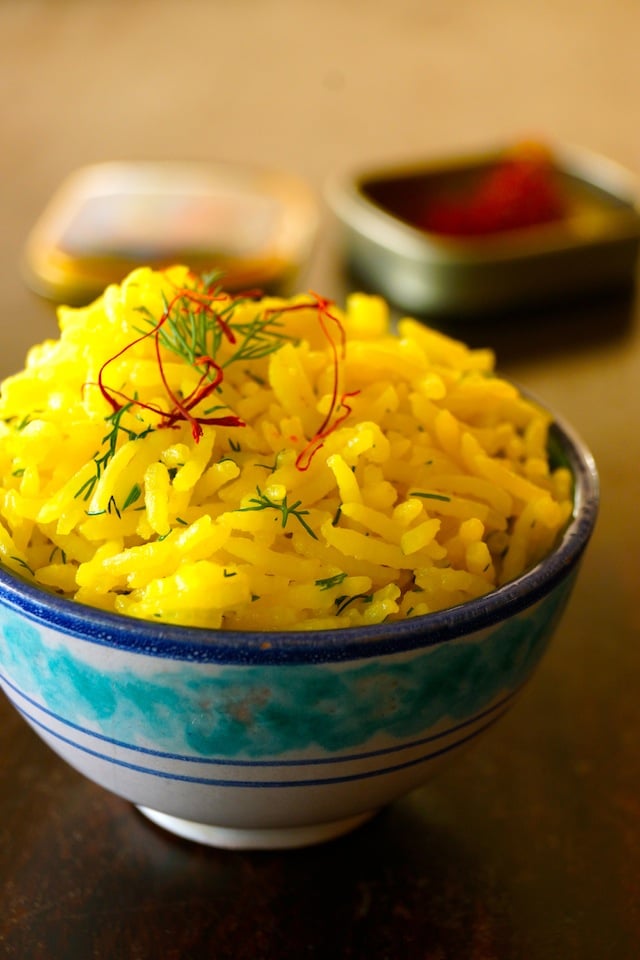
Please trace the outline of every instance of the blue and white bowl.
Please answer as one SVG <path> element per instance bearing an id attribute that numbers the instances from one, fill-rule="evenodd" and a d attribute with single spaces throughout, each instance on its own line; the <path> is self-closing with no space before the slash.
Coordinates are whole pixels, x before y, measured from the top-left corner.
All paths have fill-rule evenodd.
<path id="1" fill-rule="evenodd" d="M 442 763 L 494 724 L 512 706 L 540 660 L 567 603 L 598 512 L 598 478 L 591 454 L 566 425 L 554 424 L 553 443 L 574 474 L 574 515 L 555 551 L 524 575 L 486 596 L 442 612 L 377 626 L 311 633 L 230 633 L 175 627 L 108 614 L 47 593 L 0 569 L 0 680 L 6 695 L 35 731 L 69 764 L 97 783 L 137 805 L 149 818 L 180 835 L 219 846 L 253 848 L 294 847 L 340 835 L 430 778 Z"/>

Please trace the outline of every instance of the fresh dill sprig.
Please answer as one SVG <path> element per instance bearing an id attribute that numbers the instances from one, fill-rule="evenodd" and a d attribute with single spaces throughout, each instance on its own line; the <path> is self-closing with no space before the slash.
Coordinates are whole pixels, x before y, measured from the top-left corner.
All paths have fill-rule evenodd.
<path id="1" fill-rule="evenodd" d="M 278 468 L 280 454 L 276 454 L 273 464 L 263 463 L 256 463 L 255 466 L 265 469 L 272 473 Z"/>
<path id="2" fill-rule="evenodd" d="M 291 336 L 284 331 L 278 319 L 279 314 L 266 311 L 261 314 L 257 313 L 252 320 L 246 323 L 234 323 L 229 320 L 229 326 L 233 332 L 239 336 L 238 346 L 228 359 L 223 363 L 223 367 L 227 367 L 233 362 L 261 359 L 277 351 L 287 342 L 298 342 L 298 338 Z"/>
<path id="3" fill-rule="evenodd" d="M 91 517 L 103 516 L 103 515 L 115 513 L 119 520 L 121 518 L 121 511 L 117 504 L 114 496 L 112 495 L 108 501 L 106 509 L 91 511 L 86 511 L 86 516 Z"/>
<path id="4" fill-rule="evenodd" d="M 373 594 L 360 593 L 360 594 L 341 596 L 334 601 L 336 605 L 336 615 L 341 615 L 349 605 L 359 599 L 363 601 L 363 603 L 371 603 L 373 600 Z"/>
<path id="5" fill-rule="evenodd" d="M 206 356 L 215 357 L 218 351 L 223 334 L 223 327 L 212 322 L 205 311 L 193 309 L 188 306 L 178 310 L 169 303 L 163 293 L 163 304 L 166 320 L 158 330 L 158 342 L 169 351 L 185 361 L 190 366 L 196 366 L 198 358 Z M 153 329 L 158 327 L 158 318 L 145 306 L 136 308 Z M 180 306 L 185 305 L 185 299 L 181 297 Z"/>
<path id="6" fill-rule="evenodd" d="M 82 497 L 85 501 L 90 499 L 98 482 L 102 476 L 108 464 L 115 455 L 121 434 L 125 435 L 128 440 L 140 439 L 153 431 L 154 427 L 148 426 L 139 433 L 124 426 L 121 422 L 125 413 L 134 405 L 135 400 L 125 404 L 106 417 L 104 421 L 110 425 L 110 431 L 101 439 L 102 447 L 107 446 L 102 454 L 96 453 L 93 459 L 95 467 L 95 473 L 79 489 L 74 495 L 76 499 Z"/>
<path id="7" fill-rule="evenodd" d="M 249 503 L 253 505 L 238 508 L 238 512 L 262 511 L 263 510 L 272 509 L 280 513 L 282 518 L 281 523 L 282 528 L 285 528 L 290 517 L 294 517 L 311 537 L 317 540 L 317 536 L 313 530 L 309 525 L 305 518 L 310 512 L 305 509 L 300 509 L 301 499 L 290 505 L 289 506 L 286 495 L 282 501 L 274 501 L 261 491 L 260 487 L 256 486 L 257 496 L 250 498 Z"/>
<path id="8" fill-rule="evenodd" d="M 210 287 L 206 281 L 196 279 L 189 285 L 177 288 L 173 297 L 162 296 L 163 310 L 159 317 L 142 305 L 137 312 L 146 322 L 146 329 L 138 330 L 139 335 L 101 365 L 97 384 L 106 402 L 117 412 L 127 403 L 133 402 L 160 417 L 159 427 L 173 427 L 180 422 L 189 422 L 194 442 L 199 442 L 205 426 L 246 427 L 242 418 L 231 411 L 212 416 L 220 407 L 202 413 L 204 401 L 215 393 L 223 395 L 226 370 L 230 365 L 263 359 L 276 352 L 286 343 L 299 344 L 300 338 L 288 332 L 283 316 L 293 311 L 316 309 L 317 321 L 331 350 L 333 375 L 330 406 L 321 423 L 295 459 L 295 467 L 302 472 L 306 471 L 327 435 L 335 430 L 353 412 L 348 400 L 361 391 L 341 391 L 340 362 L 345 357 L 346 332 L 338 315 L 331 312 L 332 302 L 311 292 L 311 303 L 301 302 L 270 308 L 257 301 L 257 292 L 235 297 L 224 292 L 221 287 Z M 106 383 L 106 372 L 111 363 L 148 337 L 153 340 L 160 378 L 169 405 L 131 398 Z M 198 375 L 195 385 L 186 395 L 181 388 L 174 387 L 164 369 L 163 350 L 172 353 L 193 369 Z M 244 369 L 244 377 L 253 375 L 261 382 L 261 375 Z"/>
<path id="9" fill-rule="evenodd" d="M 25 429 L 32 421 L 32 413 L 27 413 L 19 422 L 15 424 L 15 428 L 17 431 L 21 431 Z"/>
<path id="10" fill-rule="evenodd" d="M 408 496 L 426 499 L 431 499 L 444 502 L 451 502 L 451 497 L 441 494 L 425 492 L 416 491 L 412 491 Z"/>
<path id="11" fill-rule="evenodd" d="M 330 577 L 319 579 L 314 582 L 316 586 L 318 586 L 320 590 L 327 590 L 339 585 L 347 578 L 348 574 L 345 571 Z"/>
<path id="12" fill-rule="evenodd" d="M 235 362 L 260 359 L 274 353 L 287 341 L 297 342 L 297 338 L 287 335 L 278 319 L 279 314 L 256 307 L 256 313 L 251 319 L 240 322 L 233 318 L 238 306 L 253 302 L 249 297 L 230 298 L 222 292 L 222 287 L 209 285 L 208 278 L 204 276 L 205 294 L 199 287 L 187 288 L 171 303 L 163 296 L 163 321 L 160 327 L 156 318 L 147 307 L 139 307 L 138 311 L 157 333 L 159 344 L 202 374 L 202 359 L 206 358 L 217 365 L 221 345 L 225 341 L 236 349 L 219 365 L 224 369 Z M 208 376 L 213 380 L 215 367 L 211 365 Z"/>
<path id="13" fill-rule="evenodd" d="M 138 483 L 134 483 L 125 500 L 122 507 L 122 511 L 126 510 L 130 506 L 136 502 L 140 498 L 142 494 L 142 490 Z"/>
<path id="14" fill-rule="evenodd" d="M 30 574 L 30 575 L 35 576 L 35 571 L 31 567 L 25 560 L 20 557 L 16 555 L 11 555 L 9 558 L 13 560 Z"/>

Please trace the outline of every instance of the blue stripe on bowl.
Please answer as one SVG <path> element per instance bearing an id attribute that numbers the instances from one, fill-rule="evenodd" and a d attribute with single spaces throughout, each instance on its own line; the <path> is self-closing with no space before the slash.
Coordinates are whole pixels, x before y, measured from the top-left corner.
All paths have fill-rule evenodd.
<path id="1" fill-rule="evenodd" d="M 170 780 L 199 784 L 203 786 L 260 789 L 276 789 L 331 785 L 369 779 L 407 769 L 438 758 L 465 744 L 470 742 L 498 721 L 507 708 L 489 719 L 482 725 L 458 740 L 436 750 L 404 762 L 374 770 L 331 777 L 291 780 L 263 780 L 257 781 L 199 777 L 162 771 L 125 761 L 78 744 L 69 738 L 63 736 L 36 719 L 20 707 L 15 704 L 17 710 L 36 728 L 42 731 L 55 740 L 100 760 L 109 765 L 120 767 L 149 776 Z"/>
<path id="2" fill-rule="evenodd" d="M 327 757 L 270 760 L 226 759 L 222 757 L 204 757 L 194 754 L 188 755 L 153 749 L 110 737 L 73 722 L 42 705 L 24 693 L 0 673 L 0 685 L 4 686 L 6 695 L 14 707 L 33 722 L 37 722 L 35 714 L 28 711 L 9 691 L 11 691 L 31 707 L 60 724 L 86 737 L 141 754 L 179 762 L 218 766 L 256 768 L 261 767 L 305 767 L 357 762 L 409 750 L 447 738 L 498 712 L 502 713 L 520 692 L 524 683 L 496 702 L 463 721 L 431 735 L 403 742 L 396 746 Z"/>

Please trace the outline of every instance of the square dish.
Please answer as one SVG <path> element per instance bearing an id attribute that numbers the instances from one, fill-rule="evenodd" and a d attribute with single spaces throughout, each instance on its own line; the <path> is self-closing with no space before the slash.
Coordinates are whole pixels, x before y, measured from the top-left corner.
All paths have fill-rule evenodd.
<path id="1" fill-rule="evenodd" d="M 471 156 L 420 162 L 397 167 L 362 170 L 334 178 L 328 186 L 327 198 L 342 227 L 345 258 L 358 282 L 384 295 L 398 307 L 411 313 L 473 315 L 589 294 L 604 289 L 633 283 L 640 240 L 640 214 L 637 207 L 638 185 L 633 175 L 611 160 L 574 146 L 546 148 L 551 176 L 565 208 L 543 222 L 476 232 L 444 232 L 430 227 L 423 215 L 430 202 L 461 204 L 460 198 L 477 196 L 513 152 L 513 148 L 501 148 Z"/>
<path id="2" fill-rule="evenodd" d="M 75 304 L 85 303 L 101 292 L 108 283 L 118 282 L 138 265 L 160 268 L 179 262 L 198 272 L 220 270 L 229 291 L 256 286 L 273 293 L 289 290 L 308 259 L 318 228 L 317 200 L 305 182 L 287 173 L 230 163 L 145 161 L 139 162 L 105 162 L 81 168 L 68 177 L 53 196 L 27 238 L 23 268 L 30 287 L 50 299 Z"/>

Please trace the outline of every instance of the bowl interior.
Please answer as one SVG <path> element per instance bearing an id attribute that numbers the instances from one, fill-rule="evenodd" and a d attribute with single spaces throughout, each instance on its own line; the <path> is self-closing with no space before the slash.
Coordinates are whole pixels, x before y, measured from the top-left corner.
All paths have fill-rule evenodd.
<path id="1" fill-rule="evenodd" d="M 102 611 L 48 593 L 0 566 L 0 602 L 34 621 L 61 628 L 65 633 L 96 643 L 158 656 L 218 663 L 259 664 L 331 662 L 414 649 L 448 641 L 506 619 L 541 599 L 576 569 L 593 531 L 599 506 L 599 480 L 593 457 L 583 442 L 567 424 L 556 418 L 550 430 L 550 456 L 554 465 L 568 466 L 574 478 L 574 512 L 555 549 L 541 561 L 514 580 L 477 599 L 441 611 L 403 620 L 362 627 L 346 627 L 340 630 L 271 632 L 253 631 L 209 631 L 135 619 Z"/>

